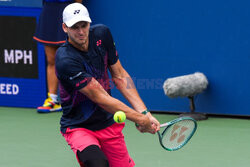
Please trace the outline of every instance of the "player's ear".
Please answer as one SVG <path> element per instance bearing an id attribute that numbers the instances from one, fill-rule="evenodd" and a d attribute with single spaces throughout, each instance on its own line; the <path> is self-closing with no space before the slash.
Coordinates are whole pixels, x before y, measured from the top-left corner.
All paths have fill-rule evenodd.
<path id="1" fill-rule="evenodd" d="M 67 33 L 67 27 L 65 23 L 62 23 L 62 27 L 64 32 Z"/>

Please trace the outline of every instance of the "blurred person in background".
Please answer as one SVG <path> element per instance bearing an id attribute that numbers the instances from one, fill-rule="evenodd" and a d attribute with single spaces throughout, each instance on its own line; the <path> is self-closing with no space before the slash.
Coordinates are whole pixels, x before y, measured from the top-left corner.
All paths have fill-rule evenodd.
<path id="1" fill-rule="evenodd" d="M 44 45 L 47 63 L 47 71 L 46 69 L 47 77 L 47 85 L 48 95 L 46 100 L 45 100 L 43 105 L 38 107 L 37 110 L 38 113 L 48 113 L 58 111 L 62 111 L 61 105 L 60 105 L 57 94 L 58 86 L 58 80 L 55 74 L 55 55 L 58 48 L 61 44 L 65 43 L 66 37 L 67 36 L 64 32 L 61 25 L 62 21 L 62 13 L 64 8 L 68 5 L 75 2 L 82 3 L 82 0 L 43 0 L 43 7 L 40 16 L 38 25 L 37 25 L 35 34 L 33 38 Z"/>

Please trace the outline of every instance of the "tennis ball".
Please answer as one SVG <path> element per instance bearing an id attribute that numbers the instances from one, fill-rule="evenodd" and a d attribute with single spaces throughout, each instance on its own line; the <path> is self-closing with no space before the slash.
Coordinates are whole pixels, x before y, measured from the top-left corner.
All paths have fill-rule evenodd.
<path id="1" fill-rule="evenodd" d="M 123 123 L 126 119 L 126 114 L 122 111 L 118 111 L 114 114 L 113 118 L 116 123 Z"/>

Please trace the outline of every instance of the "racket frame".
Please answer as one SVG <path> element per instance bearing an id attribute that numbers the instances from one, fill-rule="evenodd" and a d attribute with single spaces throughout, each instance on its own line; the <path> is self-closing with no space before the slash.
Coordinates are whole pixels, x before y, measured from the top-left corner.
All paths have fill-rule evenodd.
<path id="1" fill-rule="evenodd" d="M 161 128 L 165 127 L 165 128 L 162 133 L 158 131 L 157 132 L 159 139 L 160 144 L 165 150 L 169 151 L 173 151 L 177 150 L 181 148 L 191 139 L 195 132 L 197 128 L 197 123 L 193 118 L 189 117 L 182 117 L 178 118 L 160 125 Z M 192 132 L 189 136 L 185 141 L 184 143 L 183 143 L 177 147 L 172 149 L 170 148 L 165 147 L 163 144 L 162 139 L 168 128 L 169 128 L 173 125 L 178 122 L 179 122 L 184 120 L 192 120 L 194 123 L 194 127 Z"/>

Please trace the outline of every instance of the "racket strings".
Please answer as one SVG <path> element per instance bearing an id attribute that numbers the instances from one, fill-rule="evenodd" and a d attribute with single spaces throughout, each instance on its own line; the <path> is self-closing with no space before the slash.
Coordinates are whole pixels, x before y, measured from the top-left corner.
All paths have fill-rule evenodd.
<path id="1" fill-rule="evenodd" d="M 189 140 L 193 133 L 195 128 L 195 124 L 194 121 L 190 120 L 184 120 L 180 121 L 167 128 L 163 133 L 162 139 L 162 143 L 164 146 L 165 147 L 171 149 L 176 149 L 180 147 L 186 143 Z"/>

